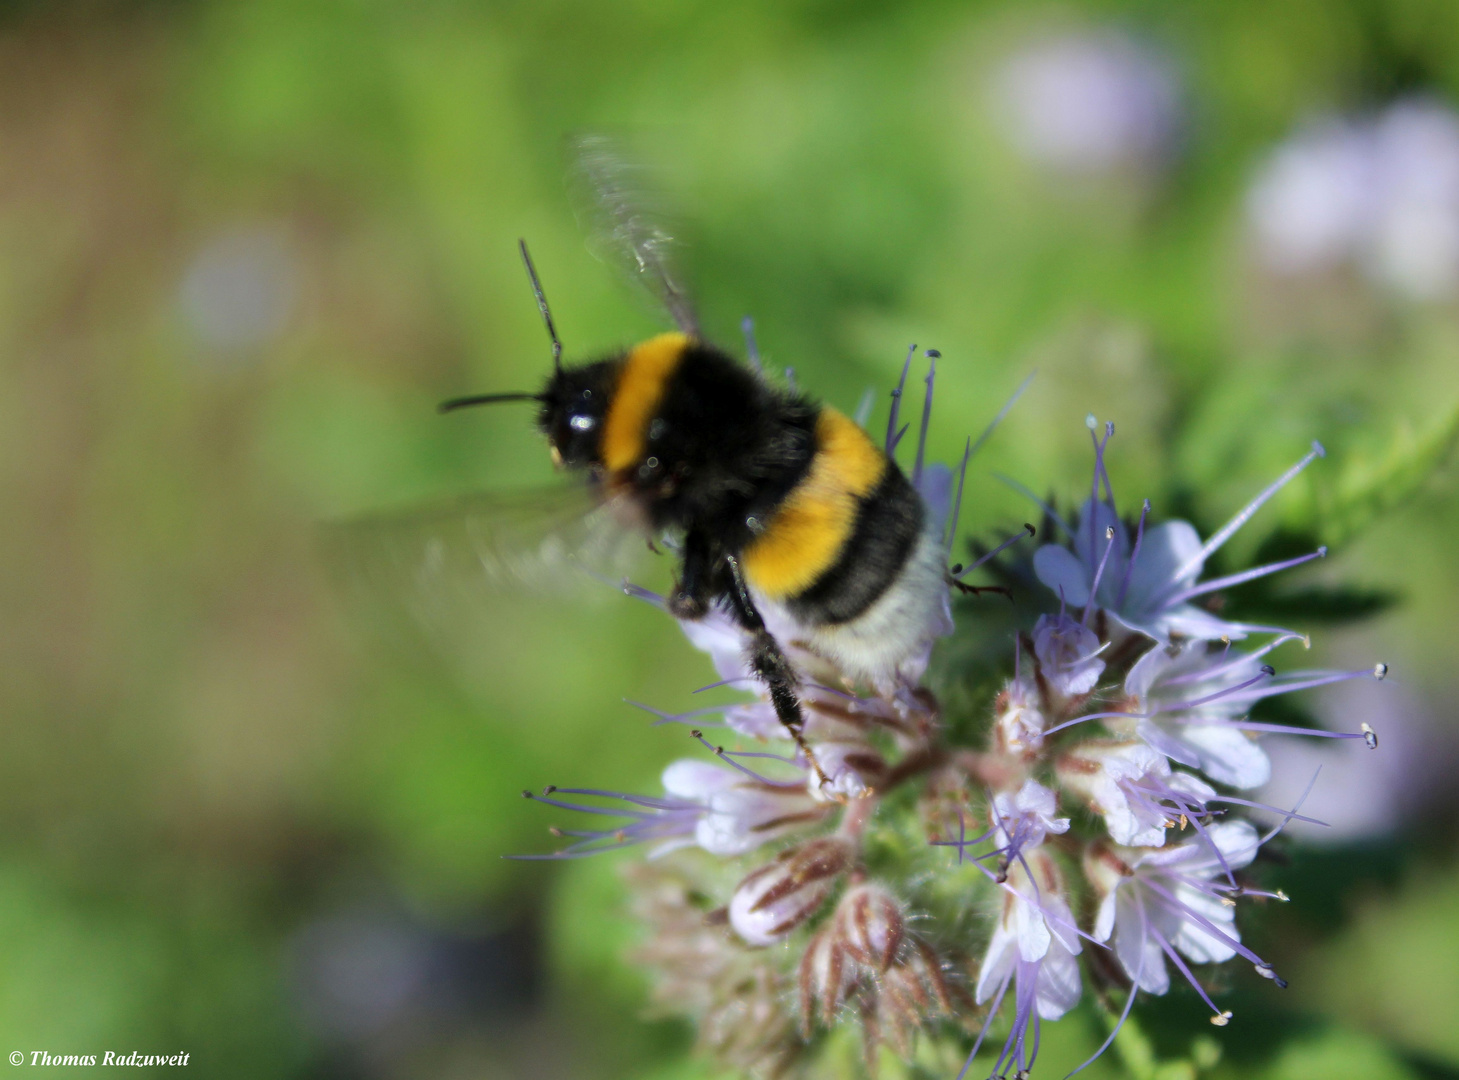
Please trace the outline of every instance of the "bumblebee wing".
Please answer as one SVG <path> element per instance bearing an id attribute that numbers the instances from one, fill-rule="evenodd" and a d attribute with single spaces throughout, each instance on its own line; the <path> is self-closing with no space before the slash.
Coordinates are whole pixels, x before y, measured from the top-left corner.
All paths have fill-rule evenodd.
<path id="1" fill-rule="evenodd" d="M 571 168 L 569 179 L 580 221 L 587 236 L 590 249 L 597 257 L 616 265 L 647 290 L 666 309 L 680 330 L 697 338 L 699 329 L 689 292 L 674 255 L 680 247 L 661 196 L 654 194 L 649 169 L 627 152 L 619 139 L 600 133 L 577 136 L 570 144 Z"/>
<path id="2" fill-rule="evenodd" d="M 349 592 L 369 603 L 404 605 L 413 618 L 431 627 L 448 627 L 488 606 L 494 596 L 522 590 L 560 595 L 610 594 L 604 583 L 615 584 L 644 565 L 650 553 L 644 534 L 625 523 L 617 509 L 582 485 L 566 484 L 543 489 L 469 496 L 423 507 L 371 515 L 325 526 L 324 544 L 327 562 Z"/>

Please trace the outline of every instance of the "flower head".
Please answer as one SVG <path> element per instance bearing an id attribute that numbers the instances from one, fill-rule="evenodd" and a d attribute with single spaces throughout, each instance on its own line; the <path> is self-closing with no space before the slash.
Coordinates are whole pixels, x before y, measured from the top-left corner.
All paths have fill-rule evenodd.
<path id="1" fill-rule="evenodd" d="M 1146 528 L 1149 504 L 1144 505 L 1133 538 L 1119 517 L 1104 466 L 1104 452 L 1115 429 L 1107 423 L 1103 440 L 1095 438 L 1095 469 L 1093 489 L 1073 527 L 1057 518 L 1070 544 L 1046 544 L 1034 554 L 1034 567 L 1039 580 L 1069 607 L 1084 608 L 1086 626 L 1092 609 L 1100 609 L 1126 629 L 1168 644 L 1175 637 L 1206 640 L 1241 639 L 1254 632 L 1282 632 L 1277 628 L 1223 620 L 1192 603 L 1197 598 L 1325 556 L 1325 547 L 1306 555 L 1200 583 L 1205 562 L 1269 499 L 1325 451 L 1315 442 L 1310 452 L 1264 490 L 1204 544 L 1191 524 L 1177 520 Z"/>
<path id="2" fill-rule="evenodd" d="M 1196 776 L 1172 770 L 1165 755 L 1140 742 L 1092 741 L 1078 746 L 1057 760 L 1057 774 L 1064 787 L 1085 797 L 1091 809 L 1103 817 L 1109 834 L 1114 843 L 1130 846 L 1159 846 L 1165 843 L 1166 831 L 1180 819 L 1205 815 L 1205 801 L 1216 795 L 1216 790 Z"/>
<path id="3" fill-rule="evenodd" d="M 1097 861 L 1090 878 L 1104 890 L 1092 937 L 1101 942 L 1111 940 L 1122 967 L 1139 988 L 1160 995 L 1169 989 L 1167 958 L 1194 987 L 1218 1017 L 1229 1017 L 1213 1004 L 1185 962 L 1219 963 L 1241 954 L 1263 974 L 1274 978 L 1271 967 L 1242 943 L 1235 925 L 1234 898 L 1242 894 L 1232 874 L 1252 861 L 1261 843 L 1256 829 L 1246 821 L 1236 820 L 1213 825 L 1203 834 L 1181 844 L 1154 850 L 1099 849 L 1092 857 Z"/>
<path id="4" fill-rule="evenodd" d="M 1014 988 L 1015 1014 L 1009 1035 L 992 1074 L 999 1075 L 1003 1068 L 1031 1069 L 1038 1050 L 1039 1020 L 1057 1020 L 1077 1003 L 1082 993 L 1077 956 L 1082 950 L 1077 928 L 1064 895 L 1063 881 L 1053 860 L 1041 849 L 1028 850 L 1010 872 L 1004 890 L 1002 911 L 981 964 L 974 997 L 979 1005 L 992 999 L 988 1023 L 1000 1008 L 1011 982 Z M 986 1024 L 962 1072 L 967 1071 L 987 1031 Z"/>

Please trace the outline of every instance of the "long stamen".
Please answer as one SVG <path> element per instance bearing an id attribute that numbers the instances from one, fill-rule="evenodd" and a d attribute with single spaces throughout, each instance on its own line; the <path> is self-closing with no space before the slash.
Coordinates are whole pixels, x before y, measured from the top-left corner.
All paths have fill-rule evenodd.
<path id="1" fill-rule="evenodd" d="M 1202 999 L 1217 1017 L 1229 1017 L 1222 1010 L 1218 1009 L 1205 990 L 1188 967 L 1175 951 L 1163 934 L 1152 927 L 1150 933 L 1167 957 L 1171 959 L 1174 964 Z"/>
<path id="2" fill-rule="evenodd" d="M 929 361 L 929 369 L 925 380 L 926 390 L 921 420 L 917 450 L 912 476 L 914 488 L 919 482 L 923 473 L 925 449 L 932 407 L 935 378 L 935 359 L 941 354 L 934 350 L 926 350 Z"/>
<path id="3" fill-rule="evenodd" d="M 1232 937 L 1209 919 L 1182 902 L 1171 892 L 1152 880 L 1148 879 L 1143 884 L 1169 902 L 1172 908 L 1186 919 L 1196 923 L 1204 931 L 1255 965 L 1268 966 L 1261 958 L 1237 939 Z"/>
<path id="4" fill-rule="evenodd" d="M 966 567 L 954 567 L 952 576 L 954 581 L 959 581 L 969 573 L 985 564 L 1012 545 L 1027 537 L 1036 537 L 1036 528 L 1031 524 L 1025 523 L 1023 531 L 1018 533 L 1006 540 L 993 550 L 988 552 Z"/>
<path id="5" fill-rule="evenodd" d="M 891 395 L 892 399 L 885 442 L 885 452 L 889 458 L 893 455 L 901 435 L 897 427 L 901 400 L 911 361 L 917 348 L 914 342 L 909 348 L 899 381 Z"/>
<path id="6" fill-rule="evenodd" d="M 994 473 L 995 478 L 1032 501 L 1043 511 L 1048 518 L 1056 523 L 1072 541 L 1076 534 L 1074 530 L 1062 516 L 1050 505 L 1017 480 L 1000 473 Z"/>
<path id="7" fill-rule="evenodd" d="M 950 553 L 953 549 L 964 491 L 965 477 L 972 450 L 971 438 L 969 436 L 958 470 L 958 480 L 949 520 L 943 539 L 943 550 Z"/>
<path id="8" fill-rule="evenodd" d="M 1094 611 L 1097 607 L 1096 597 L 1100 582 L 1116 539 L 1116 530 L 1112 525 L 1106 528 L 1106 546 L 1091 583 L 1089 599 L 1085 607 L 1082 623 L 1083 627 L 1088 627 Z"/>
<path id="9" fill-rule="evenodd" d="M 1157 705 L 1153 712 L 1158 713 L 1179 711 L 1197 708 L 1215 701 L 1235 695 L 1241 690 L 1274 676 L 1274 670 L 1265 664 L 1259 674 L 1243 682 L 1193 700 L 1166 705 Z"/>
<path id="10" fill-rule="evenodd" d="M 1259 846 L 1265 844 L 1284 829 L 1288 823 L 1292 820 L 1310 795 L 1321 772 L 1321 765 L 1315 771 L 1303 792 L 1290 811 L 1285 811 L 1282 821 L 1270 830 L 1259 841 Z"/>
<path id="11" fill-rule="evenodd" d="M 746 352 L 749 363 L 756 372 L 760 372 L 762 368 L 761 358 L 754 332 L 754 321 L 749 315 L 742 318 L 741 326 L 746 348 Z"/>
<path id="12" fill-rule="evenodd" d="M 1300 460 L 1260 493 L 1208 540 L 1199 551 L 1184 563 L 1172 576 L 1172 581 L 1179 581 L 1200 568 L 1208 557 L 1216 551 L 1258 511 L 1261 506 L 1301 472 L 1314 460 L 1325 455 L 1325 450 L 1320 443 L 1314 441 L 1311 450 Z"/>
<path id="13" fill-rule="evenodd" d="M 1086 1068 L 1101 1056 L 1112 1043 L 1127 1020 L 1139 991 L 1145 965 L 1147 950 L 1142 948 L 1137 966 L 1125 1004 L 1118 1020 L 1108 1036 L 1098 1049 L 1083 1063 L 1066 1075 L 1065 1080 L 1069 1079 Z M 1142 942 L 1148 933 L 1148 920 L 1145 910 L 1143 899 L 1136 890 L 1135 901 L 1140 919 L 1140 937 Z"/>
<path id="14" fill-rule="evenodd" d="M 624 698 L 625 703 L 658 717 L 652 726 L 675 723 L 685 724 L 705 715 L 723 714 L 736 706 L 732 704 L 710 706 L 679 713 L 671 713 L 632 699 Z"/>
<path id="15" fill-rule="evenodd" d="M 752 755 L 726 751 L 724 747 L 711 744 L 703 737 L 702 732 L 696 729 L 691 731 L 691 736 L 702 745 L 731 767 L 760 783 L 783 789 L 800 787 L 799 781 L 778 781 L 761 775 L 736 761 L 734 756 L 775 756 L 773 755 Z"/>
<path id="16" fill-rule="evenodd" d="M 955 1080 L 964 1080 L 1000 1008 L 1009 984 L 1013 980 L 1014 969 L 1010 968 L 1001 983 L 988 1010 L 987 1018 L 962 1068 L 958 1074 Z"/>
<path id="17" fill-rule="evenodd" d="M 1222 663 L 1214 667 L 1205 669 L 1198 668 L 1180 675 L 1171 676 L 1163 681 L 1163 685 L 1167 687 L 1197 682 L 1211 681 L 1238 667 L 1244 666 L 1252 661 L 1266 655 L 1281 645 L 1293 640 L 1306 640 L 1303 635 L 1292 632 L 1287 632 L 1250 653 L 1239 653 L 1232 659 L 1223 659 L 1231 653 L 1229 638 L 1225 643 Z"/>
<path id="18" fill-rule="evenodd" d="M 975 455 L 991 436 L 996 428 L 1011 410 L 1014 405 L 1032 382 L 1037 373 L 1035 368 L 1024 380 L 1005 403 L 997 414 L 971 446 L 970 456 Z"/>
<path id="19" fill-rule="evenodd" d="M 1119 609 L 1123 606 L 1143 541 L 1143 536 L 1147 518 L 1151 508 L 1150 499 L 1145 499 L 1143 503 L 1135 540 L 1121 583 L 1116 599 L 1115 608 Z"/>
<path id="20" fill-rule="evenodd" d="M 1209 581 L 1175 593 L 1161 600 L 1162 606 L 1174 606 L 1204 594 L 1231 587 L 1297 566 L 1327 556 L 1327 546 L 1321 546 L 1315 552 L 1253 568 Z"/>

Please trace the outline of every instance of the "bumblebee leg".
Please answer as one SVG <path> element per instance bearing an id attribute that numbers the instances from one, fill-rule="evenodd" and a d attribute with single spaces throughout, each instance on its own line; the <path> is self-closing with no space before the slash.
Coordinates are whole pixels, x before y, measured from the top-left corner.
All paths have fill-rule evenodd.
<path id="1" fill-rule="evenodd" d="M 713 555 L 707 537 L 700 531 L 691 531 L 685 536 L 680 576 L 669 598 L 668 609 L 677 618 L 693 621 L 701 619 L 707 614 L 714 595 Z"/>
<path id="2" fill-rule="evenodd" d="M 766 687 L 778 718 L 794 740 L 823 787 L 828 780 L 803 736 L 804 718 L 798 694 L 798 679 L 793 668 L 773 636 L 766 627 L 762 617 L 751 596 L 738 560 L 734 555 L 726 555 L 723 560 L 730 574 L 728 597 L 733 614 L 750 638 L 745 654 L 750 668 Z"/>
<path id="3" fill-rule="evenodd" d="M 1005 586 L 978 586 L 966 584 L 949 575 L 948 580 L 950 585 L 963 595 L 980 595 L 986 592 L 1004 595 L 1010 602 L 1014 601 L 1012 590 Z"/>

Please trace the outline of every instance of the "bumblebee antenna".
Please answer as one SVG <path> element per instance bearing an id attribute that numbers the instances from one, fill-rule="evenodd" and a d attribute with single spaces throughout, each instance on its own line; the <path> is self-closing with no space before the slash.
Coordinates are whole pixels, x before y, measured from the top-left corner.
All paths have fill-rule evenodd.
<path id="1" fill-rule="evenodd" d="M 525 239 L 519 239 L 519 247 L 540 312 L 552 343 L 554 372 L 560 372 L 561 368 L 560 360 L 562 348 L 547 301 L 530 256 Z"/>
<path id="2" fill-rule="evenodd" d="M 496 394 L 472 395 L 449 399 L 440 403 L 437 408 L 438 412 L 443 414 L 462 408 L 495 403 L 529 400 L 542 400 L 542 395 L 522 392 Z"/>

